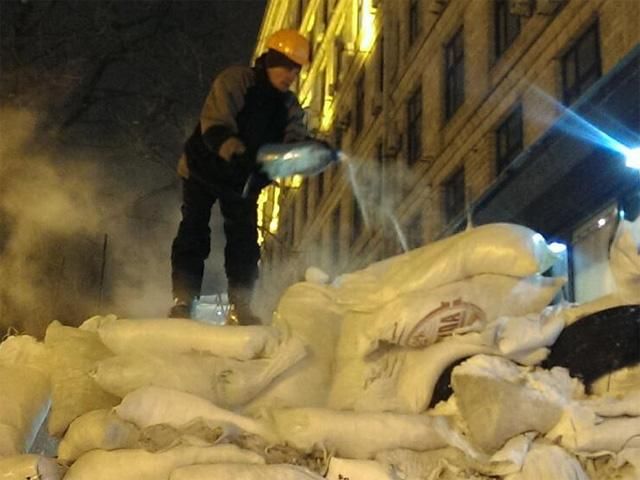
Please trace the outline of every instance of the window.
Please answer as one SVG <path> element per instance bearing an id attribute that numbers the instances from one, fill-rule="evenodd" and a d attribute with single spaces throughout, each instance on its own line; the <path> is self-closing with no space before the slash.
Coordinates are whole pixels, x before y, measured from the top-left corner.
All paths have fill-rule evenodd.
<path id="1" fill-rule="evenodd" d="M 498 174 L 504 170 L 523 149 L 523 135 L 522 112 L 522 106 L 518 105 L 500 125 L 496 131 L 496 171 Z"/>
<path id="2" fill-rule="evenodd" d="M 594 23 L 575 43 L 567 53 L 562 57 L 562 75 L 563 99 L 565 104 L 568 105 L 572 103 L 592 85 L 601 75 L 601 66 L 599 46 L 599 39 L 598 24 Z"/>
<path id="3" fill-rule="evenodd" d="M 407 107 L 407 124 L 408 128 L 407 135 L 407 160 L 409 165 L 415 164 L 420 158 L 422 154 L 422 143 L 421 139 L 422 125 L 422 94 L 421 87 L 418 87 L 408 100 Z"/>
<path id="4" fill-rule="evenodd" d="M 409 34 L 409 46 L 413 45 L 419 34 L 421 29 L 420 14 L 420 10 L 419 5 L 421 0 L 409 0 L 408 24 L 409 26 L 408 32 Z"/>
<path id="5" fill-rule="evenodd" d="M 463 31 L 461 28 L 445 47 L 446 71 L 446 103 L 445 107 L 446 119 L 450 119 L 464 101 L 464 56 Z"/>
<path id="6" fill-rule="evenodd" d="M 495 55 L 497 60 L 509 47 L 513 42 L 520 32 L 521 26 L 519 15 L 510 14 L 508 0 L 495 0 L 494 18 L 495 38 Z"/>
<path id="7" fill-rule="evenodd" d="M 358 79 L 356 83 L 355 124 L 355 135 L 358 136 L 364 128 L 364 118 L 365 96 L 365 80 L 363 72 Z"/>
<path id="8" fill-rule="evenodd" d="M 444 211 L 445 221 L 447 224 L 454 219 L 464 211 L 465 201 L 465 189 L 464 168 L 462 167 L 447 179 L 443 185 L 444 201 Z"/>

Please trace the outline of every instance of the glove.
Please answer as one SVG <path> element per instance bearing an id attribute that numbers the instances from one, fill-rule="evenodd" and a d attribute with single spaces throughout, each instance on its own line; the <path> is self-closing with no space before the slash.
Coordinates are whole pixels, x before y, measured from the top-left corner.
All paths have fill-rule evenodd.
<path id="1" fill-rule="evenodd" d="M 234 155 L 242 155 L 246 150 L 246 148 L 242 141 L 237 137 L 231 136 L 219 147 L 218 155 L 229 163 Z"/>

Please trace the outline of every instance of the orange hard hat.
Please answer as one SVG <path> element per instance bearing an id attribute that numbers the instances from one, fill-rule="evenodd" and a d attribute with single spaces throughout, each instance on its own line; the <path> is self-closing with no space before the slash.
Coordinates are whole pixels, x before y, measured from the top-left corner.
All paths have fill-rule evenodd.
<path id="1" fill-rule="evenodd" d="M 272 49 L 281 53 L 294 62 L 302 66 L 308 64 L 310 60 L 310 46 L 308 40 L 296 30 L 292 29 L 285 29 L 274 32 L 268 39 L 266 45 L 268 49 Z"/>

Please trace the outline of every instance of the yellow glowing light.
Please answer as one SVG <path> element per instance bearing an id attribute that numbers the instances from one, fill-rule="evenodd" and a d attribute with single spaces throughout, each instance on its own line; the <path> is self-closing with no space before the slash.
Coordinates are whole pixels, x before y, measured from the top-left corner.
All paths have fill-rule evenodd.
<path id="1" fill-rule="evenodd" d="M 279 187 L 274 186 L 274 196 L 273 200 L 271 220 L 269 226 L 269 232 L 273 234 L 277 233 L 279 222 L 279 214 L 280 210 L 279 199 L 281 191 Z"/>
<path id="2" fill-rule="evenodd" d="M 264 219 L 264 210 L 266 207 L 266 203 L 268 199 L 268 189 L 263 189 L 260 194 L 258 198 L 257 207 L 257 214 L 258 236 L 258 244 L 261 245 L 264 243 L 264 237 L 262 228 Z"/>
<path id="3" fill-rule="evenodd" d="M 361 52 L 370 52 L 373 46 L 375 37 L 375 12 L 372 6 L 372 0 L 362 0 L 362 6 L 360 30 L 359 47 Z"/>
<path id="4" fill-rule="evenodd" d="M 321 130 L 325 132 L 331 129 L 333 122 L 335 114 L 334 103 L 332 102 L 325 102 L 322 116 L 321 125 Z"/>

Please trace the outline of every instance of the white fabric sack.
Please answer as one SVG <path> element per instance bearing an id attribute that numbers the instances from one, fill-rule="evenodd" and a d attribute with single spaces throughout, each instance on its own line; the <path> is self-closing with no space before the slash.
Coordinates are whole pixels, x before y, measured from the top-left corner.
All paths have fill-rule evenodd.
<path id="1" fill-rule="evenodd" d="M 546 438 L 562 446 L 566 449 L 576 453 L 609 452 L 619 452 L 625 448 L 640 448 L 640 417 L 625 417 L 603 418 L 597 415 L 588 405 L 575 402 L 565 409 L 561 418 L 555 426 L 546 434 Z"/>
<path id="2" fill-rule="evenodd" d="M 164 354 L 173 353 L 205 353 L 218 356 L 246 360 L 261 357 L 271 357 L 276 351 L 279 343 L 278 332 L 273 328 L 266 326 L 225 326 L 208 324 L 187 319 L 116 319 L 110 318 L 99 324 L 97 331 L 103 343 L 116 354 L 127 354 L 133 352 L 148 352 Z"/>
<path id="3" fill-rule="evenodd" d="M 342 321 L 342 312 L 335 302 L 333 289 L 327 286 L 306 282 L 300 282 L 287 289 L 279 301 L 274 319 L 274 326 L 286 336 L 294 335 L 300 338 L 306 346 L 307 356 L 280 376 L 272 383 L 247 407 L 246 411 L 256 411 L 265 407 L 317 407 L 326 406 L 333 373 L 333 364 Z"/>
<path id="4" fill-rule="evenodd" d="M 534 365 L 541 362 L 548 355 L 550 346 L 554 344 L 565 326 L 564 318 L 558 312 L 557 307 L 548 307 L 540 313 L 517 317 L 500 317 L 495 322 L 495 343 L 502 355 L 523 365 Z M 487 330 L 494 326 L 490 325 Z"/>
<path id="5" fill-rule="evenodd" d="M 564 320 L 566 326 L 570 325 L 582 318 L 597 312 L 611 308 L 629 304 L 632 302 L 627 302 L 617 293 L 606 295 L 585 303 L 579 304 L 564 304 L 559 307 L 558 313 Z"/>
<path id="6" fill-rule="evenodd" d="M 96 333 L 62 325 L 57 320 L 48 325 L 45 336 L 45 344 L 50 353 L 52 390 L 52 405 L 48 420 L 48 429 L 50 436 L 61 437 L 71 422 L 84 413 L 95 410 L 112 407 L 118 403 L 118 398 L 104 391 L 90 378 L 89 373 L 97 362 L 113 355 L 101 342 Z"/>
<path id="7" fill-rule="evenodd" d="M 387 466 L 388 469 L 396 473 L 393 479 L 401 478 L 412 479 L 421 479 L 438 480 L 442 478 L 450 479 L 453 472 L 465 473 L 465 477 L 472 474 L 471 468 L 465 468 L 467 462 L 463 452 L 453 447 L 447 447 L 442 449 L 420 452 L 404 449 L 399 449 L 389 450 L 381 452 L 376 455 L 376 461 Z"/>
<path id="8" fill-rule="evenodd" d="M 305 346 L 299 338 L 291 336 L 279 346 L 272 358 L 243 361 L 200 354 L 165 354 L 135 353 L 108 358 L 98 363 L 91 375 L 104 390 L 122 398 L 131 392 L 145 386 L 156 386 L 168 388 L 198 395 L 222 407 L 230 408 L 243 405 L 253 398 L 281 374 L 293 366 L 306 355 Z"/>
<path id="9" fill-rule="evenodd" d="M 338 289 L 338 301 L 353 310 L 374 311 L 397 296 L 412 291 L 424 291 L 473 276 L 488 273 L 521 277 L 526 277 L 546 271 L 557 259 L 541 235 L 524 226 L 504 223 L 494 223 L 480 226 L 428 244 L 404 254 L 373 264 L 362 270 L 341 276 L 336 282 Z"/>
<path id="10" fill-rule="evenodd" d="M 563 449 L 555 445 L 551 445 L 541 442 L 534 442 L 526 457 L 521 471 L 504 476 L 504 480 L 540 480 L 544 479 L 563 480 L 591 480 L 585 472 L 578 460 Z"/>
<path id="11" fill-rule="evenodd" d="M 121 419 L 110 409 L 101 409 L 84 414 L 73 421 L 58 446 L 58 460 L 64 464 L 70 464 L 83 454 L 93 449 L 111 450 L 137 447 L 138 439 L 140 432 L 136 426 Z"/>
<path id="12" fill-rule="evenodd" d="M 274 427 L 281 441 L 305 452 L 309 452 L 315 448 L 323 449 L 337 456 L 355 459 L 371 459 L 378 451 L 396 448 L 408 448 L 418 450 L 425 450 L 443 447 L 445 443 L 433 427 L 433 419 L 426 415 L 405 415 L 386 413 L 361 413 L 312 408 L 302 408 L 298 409 L 275 409 L 270 412 Z"/>
<path id="13" fill-rule="evenodd" d="M 50 386 L 49 379 L 42 373 L 34 368 L 5 364 L 0 364 L 0 425 L 6 425 L 3 433 L 9 438 L 0 443 L 4 445 L 0 454 L 7 455 L 16 455 L 28 452 L 34 440 L 36 435 L 46 416 L 50 406 Z M 12 446 L 17 447 L 17 451 L 12 449 Z"/>
<path id="14" fill-rule="evenodd" d="M 552 278 L 537 276 L 522 278 L 510 276 L 490 274 L 481 274 L 467 279 L 442 286 L 429 291 L 416 291 L 401 295 L 391 301 L 374 314 L 372 324 L 365 329 L 366 347 L 363 356 L 377 350 L 381 342 L 416 348 L 424 347 L 434 343 L 439 339 L 450 335 L 458 328 L 472 325 L 477 322 L 483 325 L 494 320 L 500 316 L 519 316 L 542 311 L 554 297 L 567 280 L 563 278 Z"/>
<path id="15" fill-rule="evenodd" d="M 613 396 L 609 395 L 601 397 L 594 396 L 582 401 L 582 404 L 590 408 L 598 415 L 603 417 L 632 416 L 640 417 L 640 389 L 639 389 L 617 396 Z"/>
<path id="16" fill-rule="evenodd" d="M 178 468 L 170 475 L 169 480 L 212 480 L 216 479 L 251 480 L 323 480 L 323 477 L 312 472 L 302 467 L 285 464 L 263 465 L 248 465 L 225 463 L 205 465 L 196 465 Z"/>
<path id="17" fill-rule="evenodd" d="M 171 472 L 179 467 L 198 464 L 219 463 L 264 463 L 264 459 L 256 453 L 241 449 L 233 445 L 221 445 L 204 447 L 186 446 L 179 446 L 162 452 L 152 453 L 139 449 L 106 451 L 100 450 L 93 450 L 80 457 L 71 467 L 63 479 L 65 480 L 168 480 Z"/>
<path id="18" fill-rule="evenodd" d="M 203 398 L 187 393 L 160 387 L 149 386 L 137 390 L 127 395 L 115 409 L 119 417 L 136 425 L 142 429 L 155 425 L 164 424 L 179 428 L 199 418 L 206 420 L 208 425 L 220 425 L 228 433 L 238 430 L 260 436 L 268 440 L 273 438 L 273 433 L 269 427 L 263 423 L 221 408 Z"/>
<path id="19" fill-rule="evenodd" d="M 640 218 L 633 223 L 623 220 L 620 223 L 610 250 L 610 260 L 609 265 L 616 284 L 618 295 L 626 302 L 640 304 Z"/>
<path id="20" fill-rule="evenodd" d="M 640 391 L 640 364 L 630 367 L 625 367 L 610 373 L 601 377 L 591 384 L 591 390 L 594 395 L 616 395 L 623 396 L 634 391 Z"/>
<path id="21" fill-rule="evenodd" d="M 325 476 L 327 480 L 343 480 L 347 479 L 360 480 L 394 480 L 398 477 L 392 476 L 391 469 L 389 466 L 374 460 L 356 460 L 336 457 L 332 457 L 329 464 L 329 469 Z"/>
<path id="22" fill-rule="evenodd" d="M 62 469 L 53 458 L 30 454 L 11 456 L 0 459 L 0 478 L 4 480 L 59 480 L 63 477 Z"/>
<path id="23" fill-rule="evenodd" d="M 491 346 L 468 344 L 461 339 L 450 338 L 423 349 L 396 348 L 375 358 L 364 360 L 356 358 L 339 363 L 332 385 L 329 401 L 330 408 L 341 409 L 353 409 L 357 411 L 372 412 L 420 413 L 426 410 L 430 404 L 435 386 L 441 374 L 449 365 L 458 360 L 482 353 L 493 353 L 497 350 Z"/>
<path id="24" fill-rule="evenodd" d="M 506 359 L 494 356 L 477 355 L 459 365 L 453 369 L 451 382 L 460 413 L 469 429 L 470 436 L 476 445 L 486 452 L 495 452 L 509 439 L 521 433 L 532 431 L 546 433 L 560 420 L 563 410 L 573 397 L 582 394 L 582 386 L 578 381 L 571 378 L 566 370 L 558 367 L 549 371 L 540 369 L 536 370 L 517 366 Z"/>

